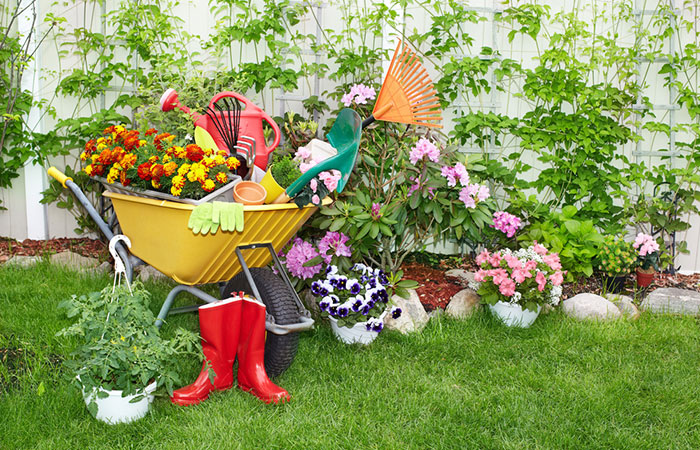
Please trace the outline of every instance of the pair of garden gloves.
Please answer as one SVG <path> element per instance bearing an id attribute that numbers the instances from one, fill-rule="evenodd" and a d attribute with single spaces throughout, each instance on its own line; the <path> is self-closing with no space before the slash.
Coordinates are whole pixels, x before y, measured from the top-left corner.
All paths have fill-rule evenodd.
<path id="1" fill-rule="evenodd" d="M 233 203 L 216 201 L 212 203 L 203 203 L 197 206 L 192 211 L 188 223 L 188 227 L 196 234 L 200 233 L 204 235 L 208 233 L 215 234 L 220 227 L 222 231 L 237 232 L 242 232 L 244 228 L 244 218 L 243 205 L 239 203 Z"/>

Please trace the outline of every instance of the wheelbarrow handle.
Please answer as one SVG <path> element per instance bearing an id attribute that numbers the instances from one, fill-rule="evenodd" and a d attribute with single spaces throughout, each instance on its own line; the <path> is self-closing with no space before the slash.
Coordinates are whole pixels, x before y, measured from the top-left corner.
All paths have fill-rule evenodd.
<path id="1" fill-rule="evenodd" d="M 47 171 L 48 175 L 52 177 L 56 180 L 61 183 L 64 188 L 68 189 L 68 187 L 66 183 L 68 180 L 73 181 L 72 178 L 67 176 L 62 172 L 58 169 L 56 167 L 52 166 Z"/>

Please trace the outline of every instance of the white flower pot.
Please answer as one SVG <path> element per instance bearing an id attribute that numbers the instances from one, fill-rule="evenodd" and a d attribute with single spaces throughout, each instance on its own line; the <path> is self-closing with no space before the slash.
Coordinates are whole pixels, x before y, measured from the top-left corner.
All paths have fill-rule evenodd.
<path id="1" fill-rule="evenodd" d="M 528 328 L 536 320 L 541 310 L 541 306 L 537 305 L 537 311 L 532 311 L 524 309 L 518 304 L 513 304 L 500 301 L 493 305 L 489 305 L 491 312 L 503 322 L 506 326 Z"/>
<path id="2" fill-rule="evenodd" d="M 139 395 L 133 395 L 122 397 L 122 391 L 118 390 L 105 391 L 104 389 L 98 388 L 102 391 L 108 393 L 108 397 L 100 399 L 97 395 L 97 389 L 93 389 L 90 393 L 83 391 L 83 395 L 86 406 L 94 399 L 98 406 L 96 418 L 99 420 L 109 424 L 128 423 L 141 418 L 147 414 L 150 404 L 154 398 L 153 394 L 158 384 L 154 381 L 144 389 L 144 395 L 142 399 L 131 404 L 130 401 Z"/>
<path id="3" fill-rule="evenodd" d="M 368 331 L 366 328 L 366 323 L 358 323 L 350 328 L 342 326 L 339 326 L 336 319 L 330 316 L 331 327 L 336 337 L 343 342 L 348 344 L 357 343 L 368 345 L 375 339 L 379 333 L 372 331 Z"/>

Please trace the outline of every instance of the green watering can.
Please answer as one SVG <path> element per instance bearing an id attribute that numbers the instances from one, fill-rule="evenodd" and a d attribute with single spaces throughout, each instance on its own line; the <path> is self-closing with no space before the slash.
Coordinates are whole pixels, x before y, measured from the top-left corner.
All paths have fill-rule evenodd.
<path id="1" fill-rule="evenodd" d="M 335 156 L 329 158 L 312 167 L 288 187 L 285 192 L 289 197 L 293 197 L 300 192 L 307 183 L 321 172 L 335 169 L 341 171 L 341 177 L 338 183 L 337 190 L 339 194 L 344 188 L 359 156 L 359 147 L 363 125 L 360 117 L 357 112 L 348 107 L 340 111 L 332 128 L 326 136 L 327 140 L 338 152 Z"/>

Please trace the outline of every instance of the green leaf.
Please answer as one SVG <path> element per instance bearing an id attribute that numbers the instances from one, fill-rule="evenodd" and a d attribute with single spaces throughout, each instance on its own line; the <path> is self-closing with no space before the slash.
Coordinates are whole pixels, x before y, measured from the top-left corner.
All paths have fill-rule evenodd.
<path id="1" fill-rule="evenodd" d="M 329 228 L 330 231 L 334 232 L 339 230 L 344 226 L 346 221 L 345 218 L 339 218 L 333 222 Z"/>

